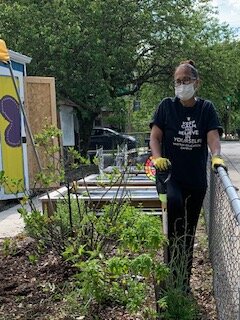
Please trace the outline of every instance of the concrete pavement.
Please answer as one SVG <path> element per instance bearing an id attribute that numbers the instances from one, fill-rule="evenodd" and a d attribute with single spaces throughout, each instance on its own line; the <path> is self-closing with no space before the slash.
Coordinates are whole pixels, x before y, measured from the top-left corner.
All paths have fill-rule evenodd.
<path id="1" fill-rule="evenodd" d="M 20 203 L 11 207 L 5 210 L 0 212 L 0 240 L 1 242 L 4 238 L 13 237 L 24 231 L 24 223 L 18 211 L 21 207 Z M 38 198 L 33 198 L 33 202 L 36 208 L 41 210 L 41 204 Z M 26 207 L 27 210 L 31 210 L 28 204 Z"/>
<path id="2" fill-rule="evenodd" d="M 238 142 L 232 141 L 234 142 L 222 142 L 221 144 L 222 154 L 225 161 L 228 167 L 228 170 L 229 176 L 234 186 L 238 188 L 240 191 L 240 144 L 239 140 Z"/>
<path id="3" fill-rule="evenodd" d="M 20 215 L 17 210 L 22 206 L 16 205 L 5 210 L 0 212 L 0 241 L 7 237 L 11 237 L 15 236 L 20 233 L 24 230 L 24 224 L 22 219 Z M 229 176 L 234 186 L 240 190 L 240 142 L 222 142 L 222 154 L 225 160 L 228 167 Z M 35 207 L 41 210 L 41 204 L 37 198 L 33 199 Z M 238 193 L 240 196 L 240 191 Z M 26 208 L 29 209 L 29 207 Z"/>

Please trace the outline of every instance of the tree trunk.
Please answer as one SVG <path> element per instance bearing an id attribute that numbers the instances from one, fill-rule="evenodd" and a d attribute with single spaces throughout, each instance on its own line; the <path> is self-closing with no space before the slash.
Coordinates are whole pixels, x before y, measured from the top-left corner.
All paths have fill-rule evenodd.
<path id="1" fill-rule="evenodd" d="M 90 137 L 92 130 L 95 118 L 98 116 L 98 113 L 88 112 L 87 116 L 86 113 L 86 111 L 80 112 L 82 111 L 79 111 L 77 116 L 78 116 L 80 130 L 81 134 L 80 139 L 80 147 L 81 155 L 85 157 L 87 156 L 87 152 L 89 148 L 88 148 L 90 140 Z"/>

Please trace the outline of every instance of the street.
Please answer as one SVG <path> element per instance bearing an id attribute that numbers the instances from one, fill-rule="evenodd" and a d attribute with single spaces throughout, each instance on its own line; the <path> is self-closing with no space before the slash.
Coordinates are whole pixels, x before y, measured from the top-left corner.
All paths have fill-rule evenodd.
<path id="1" fill-rule="evenodd" d="M 222 155 L 226 163 L 228 168 L 229 176 L 234 186 L 238 188 L 240 191 L 240 141 L 222 141 L 221 145 L 222 151 Z"/>

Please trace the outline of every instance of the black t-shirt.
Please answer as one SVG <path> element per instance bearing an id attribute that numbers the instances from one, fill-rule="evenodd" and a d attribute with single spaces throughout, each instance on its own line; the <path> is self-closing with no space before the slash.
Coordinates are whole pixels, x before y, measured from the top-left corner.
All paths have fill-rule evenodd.
<path id="1" fill-rule="evenodd" d="M 206 167 L 208 154 L 207 139 L 207 133 L 211 130 L 218 129 L 221 134 L 221 128 L 217 114 L 213 105 L 210 101 L 204 100 L 197 98 L 196 103 L 193 107 L 184 107 L 180 102 L 179 98 L 174 98 L 165 98 L 160 104 L 154 115 L 152 122 L 150 123 L 150 127 L 157 125 L 163 132 L 162 151 L 162 155 L 170 160 L 172 165 L 172 178 L 186 188 L 203 188 L 207 186 L 206 171 Z"/>

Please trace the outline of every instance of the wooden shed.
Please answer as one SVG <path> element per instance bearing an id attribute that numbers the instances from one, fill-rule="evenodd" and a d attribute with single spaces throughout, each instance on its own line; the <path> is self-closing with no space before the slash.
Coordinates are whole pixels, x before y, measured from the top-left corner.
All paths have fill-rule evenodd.
<path id="1" fill-rule="evenodd" d="M 35 184 L 35 180 L 36 174 L 40 171 L 33 148 L 26 126 L 26 120 L 21 110 L 8 65 L 0 62 L 0 172 L 3 171 L 8 181 L 0 186 L 0 200 L 19 198 L 23 197 L 29 189 L 38 188 L 39 186 Z M 9 54 L 14 75 L 21 101 L 25 111 L 32 135 L 34 135 L 41 132 L 46 124 L 57 126 L 56 94 L 55 91 L 55 79 L 52 77 L 37 77 L 27 76 L 26 71 L 26 65 L 31 62 L 31 58 L 19 53 L 9 50 Z M 48 161 L 42 151 L 38 150 L 42 168 L 45 167 Z M 55 138 L 53 144 L 59 146 L 59 141 Z M 55 158 L 58 163 L 59 152 Z M 53 187 L 59 186 L 54 183 Z"/>
<path id="2" fill-rule="evenodd" d="M 26 138 L 26 134 L 23 116 L 20 109 L 19 104 L 14 86 L 8 66 L 0 62 L 0 171 L 4 171 L 5 175 L 8 179 L 8 181 L 5 185 L 0 187 L 0 200 L 4 200 L 23 196 L 24 190 L 29 188 L 27 153 Z M 9 53 L 12 65 L 13 72 L 22 102 L 24 102 L 24 76 L 26 76 L 26 64 L 31 63 L 31 58 L 16 52 L 9 50 Z"/>

